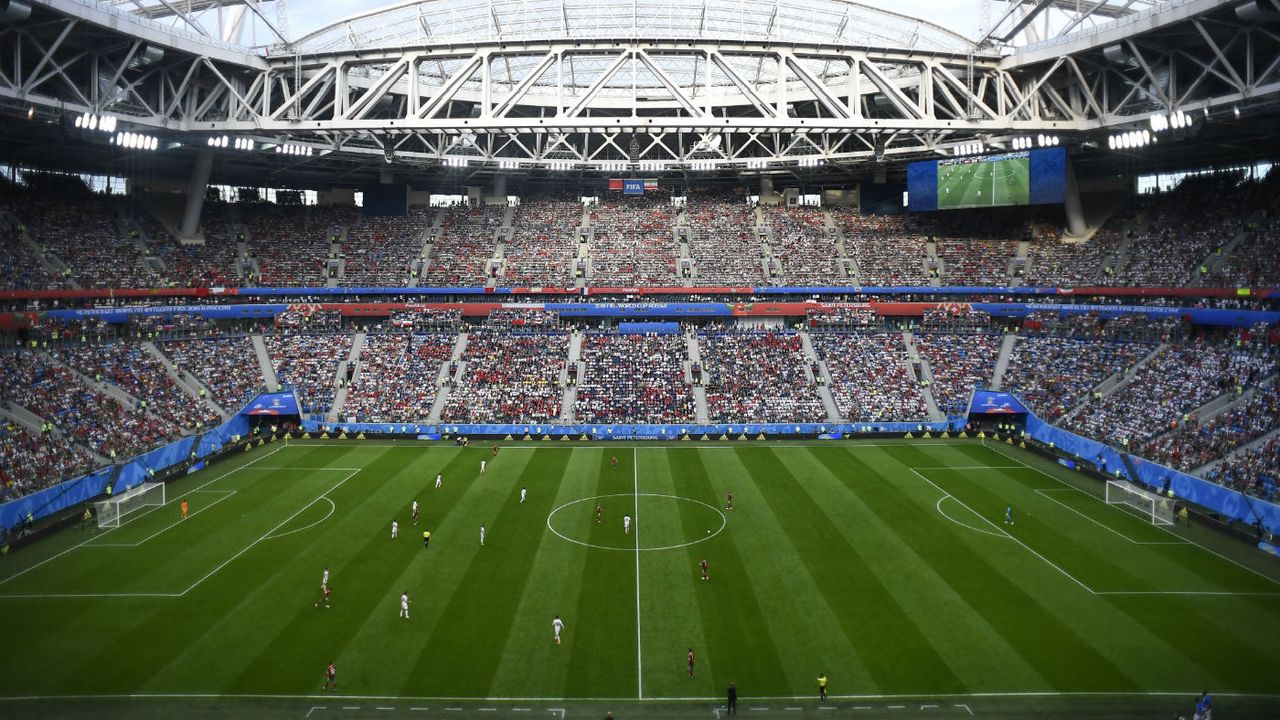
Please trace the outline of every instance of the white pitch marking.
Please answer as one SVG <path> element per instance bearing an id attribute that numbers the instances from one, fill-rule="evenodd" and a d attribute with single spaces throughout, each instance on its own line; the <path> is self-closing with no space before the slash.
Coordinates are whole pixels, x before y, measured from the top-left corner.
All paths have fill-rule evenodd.
<path id="1" fill-rule="evenodd" d="M 954 707 L 958 708 L 962 708 L 966 710 L 966 712 L 971 716 L 975 715 L 970 707 L 966 704 L 955 704 Z"/>
<path id="2" fill-rule="evenodd" d="M 182 524 L 183 519 L 179 518 L 154 533 L 139 541 L 132 543 L 92 543 L 86 546 L 88 548 L 137 547 L 141 545 L 172 528 Z M 222 493 L 221 497 L 189 514 L 188 519 L 194 517 L 233 495 L 238 491 L 227 491 L 211 490 L 201 491 L 197 490 L 186 494 L 189 495 L 195 492 Z"/>
<path id="3" fill-rule="evenodd" d="M 1255 569 L 1241 563 L 1218 552 L 1187 538 L 1178 535 L 1167 528 L 1159 526 L 1155 527 L 1183 541 L 1200 548 L 1234 565 L 1276 584 L 1280 584 L 1280 581 Z M 983 446 L 994 451 L 1003 456 L 1056 481 L 1066 486 L 1075 488 L 1065 481 L 1045 471 L 1030 465 L 1015 457 L 1011 456 L 994 446 L 988 445 L 984 441 Z"/>
<path id="4" fill-rule="evenodd" d="M 312 706 L 308 711 L 305 717 L 310 718 L 312 714 L 317 710 L 324 710 L 327 708 L 323 706 Z"/>
<path id="5" fill-rule="evenodd" d="M 901 709 L 905 709 L 906 705 L 889 705 L 885 708 L 891 710 Z"/>
<path id="6" fill-rule="evenodd" d="M 1046 558 L 1041 554 L 988 519 L 975 511 L 969 506 L 956 498 L 957 502 L 997 530 L 1001 532 L 1028 551 L 1090 593 L 1096 595 L 1094 590 L 1062 568 Z M 948 494 L 945 490 L 916 470 L 912 469 L 912 472 L 944 494 Z"/>
<path id="7" fill-rule="evenodd" d="M 87 539 L 42 561 L 24 569 L 19 572 L 0 580 L 0 586 L 46 564 L 89 543 L 95 539 L 103 537 L 114 530 L 119 530 L 119 526 L 101 534 Z M 269 457 L 285 448 L 281 446 L 274 449 L 261 457 L 224 473 L 188 492 L 173 499 L 178 500 L 213 483 Z M 120 527 L 132 521 L 123 522 Z"/>
<path id="8" fill-rule="evenodd" d="M 204 576 L 199 579 L 179 595 L 184 596 L 213 575 L 264 540 L 269 538 L 274 532 L 285 525 L 311 506 L 335 490 L 358 473 L 359 471 L 350 473 L 315 499 L 305 505 L 290 516 L 278 524 L 265 534 L 220 564 Z"/>
<path id="9" fill-rule="evenodd" d="M 614 547 L 589 543 L 566 536 L 555 529 L 551 522 L 551 518 L 557 513 L 570 506 L 599 499 L 613 497 L 625 497 L 636 493 L 613 493 L 576 499 L 563 504 L 555 508 L 548 514 L 547 521 L 548 529 L 560 539 L 589 548 L 614 551 L 633 552 L 634 548 Z M 673 550 L 708 541 L 724 530 L 727 525 L 727 518 L 722 511 L 710 504 L 696 499 L 660 493 L 642 493 L 638 496 L 666 498 L 690 502 L 704 506 L 719 514 L 722 521 L 721 526 L 711 534 L 693 541 L 674 545 L 638 548 L 639 552 L 647 552 Z"/>
<path id="10" fill-rule="evenodd" d="M 634 492 L 633 503 L 633 524 L 635 528 L 635 569 L 636 603 L 637 662 L 637 696 L 639 700 L 644 700 L 643 691 L 642 657 L 641 644 L 641 599 L 639 525 L 638 506 L 639 493 L 638 488 L 638 449 L 633 449 L 633 488 Z"/>
<path id="11" fill-rule="evenodd" d="M 1003 539 L 1007 539 L 1007 535 L 990 531 L 984 528 L 976 527 L 960 521 L 948 515 L 942 508 L 942 501 L 949 499 L 956 499 L 948 494 L 939 498 L 935 506 L 937 512 L 945 518 L 954 523 L 961 526 L 979 533 L 984 534 Z"/>
<path id="12" fill-rule="evenodd" d="M 326 521 L 333 515 L 336 510 L 336 505 L 330 498 L 322 496 L 320 499 L 324 500 L 329 503 L 330 508 L 327 514 L 318 520 L 305 526 L 277 535 L 272 535 L 266 539 L 276 539 L 309 529 Z"/>
<path id="13" fill-rule="evenodd" d="M 342 710 L 351 711 L 357 711 L 361 709 L 360 706 L 343 706 Z"/>
<path id="14" fill-rule="evenodd" d="M 1076 509 L 1071 507 L 1047 494 L 1045 490 L 1038 489 L 1034 491 L 1043 497 L 1059 505 L 1065 509 L 1124 539 L 1133 544 L 1140 545 L 1166 545 L 1187 544 L 1181 542 L 1161 541 L 1157 542 L 1139 541 L 1134 539 L 1095 519 L 1088 516 Z M 1068 490 L 1054 488 L 1048 492 L 1065 492 Z M 1082 491 L 1078 491 L 1087 496 L 1092 497 Z"/>
<path id="15" fill-rule="evenodd" d="M 377 709 L 375 710 L 384 711 L 394 711 L 395 709 L 394 707 L 390 707 L 380 706 L 375 708 Z"/>

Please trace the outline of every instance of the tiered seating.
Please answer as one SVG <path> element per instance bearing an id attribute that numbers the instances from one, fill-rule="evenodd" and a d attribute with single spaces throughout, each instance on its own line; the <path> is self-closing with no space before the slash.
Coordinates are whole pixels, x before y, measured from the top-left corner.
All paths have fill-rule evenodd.
<path id="1" fill-rule="evenodd" d="M 327 413 L 333 404 L 338 364 L 350 355 L 352 340 L 350 335 L 300 335 L 266 336 L 264 340 L 278 381 L 283 385 L 293 387 L 303 413 Z"/>
<path id="2" fill-rule="evenodd" d="M 347 239 L 341 247 L 345 259 L 343 276 L 338 284 L 345 287 L 397 287 L 405 285 L 415 261 L 420 257 L 426 229 L 430 226 L 437 211 L 433 209 L 413 209 L 407 215 L 398 217 L 366 217 L 348 230 Z"/>
<path id="3" fill-rule="evenodd" d="M 520 331 L 535 330 L 550 330 L 559 327 L 559 315 L 537 307 L 504 307 L 493 310 L 486 319 L 486 325 L 491 328 L 498 329 L 507 329 Z"/>
<path id="4" fill-rule="evenodd" d="M 464 377 L 452 390 L 442 416 L 443 421 L 468 423 L 545 422 L 560 417 L 563 392 L 558 380 L 566 362 L 569 338 L 568 333 L 508 334 L 486 329 L 470 334 L 464 357 L 466 364 Z"/>
<path id="5" fill-rule="evenodd" d="M 185 340 L 165 342 L 158 345 L 162 352 L 183 371 L 197 378 L 209 391 L 216 403 L 229 412 L 235 412 L 264 389 L 264 379 L 250 340 L 246 338 L 214 338 L 205 340 Z"/>
<path id="6" fill-rule="evenodd" d="M 203 219 L 204 243 L 200 245 L 184 245 L 174 240 L 165 244 L 153 243 L 152 249 L 165 263 L 165 276 L 172 284 L 182 287 L 233 287 L 241 284 L 241 277 L 248 274 L 249 269 L 239 267 L 237 237 L 232 230 L 229 218 L 231 207 L 223 203 L 207 203 L 204 207 Z M 139 220 L 154 222 L 144 215 Z"/>
<path id="7" fill-rule="evenodd" d="M 452 209 L 446 214 L 442 228 L 442 234 L 431 250 L 428 268 L 418 285 L 430 287 L 475 287 L 484 285 L 486 281 L 486 263 L 492 257 L 495 246 L 494 233 L 501 224 L 506 208 L 499 206 L 482 206 L 473 208 Z"/>
<path id="8" fill-rule="evenodd" d="M 505 263 L 501 284 L 505 286 L 566 287 L 572 284 L 571 267 L 576 252 L 574 234 L 582 219 L 583 206 L 580 200 L 572 199 L 533 198 L 522 202 L 517 209 L 511 240 L 504 249 Z"/>
<path id="9" fill-rule="evenodd" d="M 1280 481 L 1280 437 L 1276 437 L 1258 447 L 1246 451 L 1239 456 L 1226 461 L 1214 471 L 1207 473 L 1205 477 L 1233 489 L 1274 502 L 1277 497 L 1277 488 Z"/>
<path id="10" fill-rule="evenodd" d="M 835 246 L 824 234 L 824 219 L 822 209 L 811 207 L 788 207 L 779 206 L 761 206 L 765 219 L 772 231 L 771 246 L 776 256 L 781 259 L 783 279 L 786 285 L 797 286 L 827 286 L 843 283 L 849 279 L 837 268 Z"/>
<path id="11" fill-rule="evenodd" d="M 1067 426 L 1074 431 L 1110 443 L 1136 442 L 1173 428 L 1181 418 L 1220 394 L 1245 386 L 1275 371 L 1275 361 L 1247 353 L 1198 342 L 1189 346 L 1171 346 L 1138 371 L 1131 382 L 1103 400 L 1075 416 Z"/>
<path id="12" fill-rule="evenodd" d="M 1003 389 L 1017 394 L 1042 418 L 1051 421 L 1058 419 L 1080 402 L 1088 398 L 1092 389 L 1115 372 L 1131 367 L 1150 351 L 1150 346 L 1138 343 L 1122 343 L 1099 339 L 1085 339 L 1039 336 L 1018 336 L 1003 379 Z"/>
<path id="13" fill-rule="evenodd" d="M 1017 252 L 1017 241 L 968 239 L 939 240 L 936 251 L 944 262 L 946 280 L 945 284 L 965 286 L 1003 286 L 1009 284 L 1008 265 Z"/>
<path id="14" fill-rule="evenodd" d="M 451 357 L 456 335 L 449 333 L 425 334 L 371 334 L 367 336 L 360 358 L 359 372 L 349 389 L 342 411 L 342 417 L 360 422 L 408 422 L 425 420 L 429 416 L 438 388 L 437 382 L 441 365 Z"/>
<path id="15" fill-rule="evenodd" d="M 906 370 L 906 358 L 900 334 L 891 333 L 815 333 L 811 336 L 815 351 L 824 361 L 831 373 L 830 388 L 841 416 L 852 422 L 886 422 L 928 418 L 928 409 L 916 379 Z"/>
<path id="16" fill-rule="evenodd" d="M 923 268 L 923 262 L 926 256 L 926 243 L 923 237 L 905 227 L 903 216 L 871 215 L 860 215 L 847 210 L 835 210 L 833 215 L 844 236 L 846 253 L 853 257 L 857 263 L 860 281 L 864 285 L 899 285 L 922 286 L 928 284 L 929 279 Z"/>
<path id="17" fill-rule="evenodd" d="M 882 327 L 882 321 L 875 311 L 869 308 L 840 307 L 828 312 L 810 312 L 807 316 L 807 322 L 811 328 L 819 329 L 873 330 Z"/>
<path id="18" fill-rule="evenodd" d="M 0 502 L 5 502 L 35 492 L 91 470 L 94 464 L 93 460 L 85 450 L 77 445 L 49 434 L 35 435 L 14 424 L 7 424 L 0 432 Z"/>
<path id="19" fill-rule="evenodd" d="M 0 370 L 1 392 L 5 400 L 23 407 L 48 420 L 69 434 L 74 441 L 104 456 L 110 456 L 114 450 L 118 458 L 125 459 L 145 451 L 165 440 L 177 437 L 177 427 L 162 419 L 151 416 L 135 408 L 125 408 L 104 394 L 82 384 L 72 372 L 41 354 L 25 352 L 8 354 L 4 359 L 4 367 Z"/>
<path id="20" fill-rule="evenodd" d="M 989 386 L 1000 350 L 1001 336 L 985 334 L 962 335 L 918 334 L 915 340 L 922 357 L 928 360 L 934 381 L 931 387 L 937 406 L 945 412 L 949 409 L 962 409 L 968 400 L 971 389 L 976 385 Z"/>
<path id="21" fill-rule="evenodd" d="M 84 345 L 73 346 L 53 352 L 54 357 L 96 381 L 104 381 L 116 385 L 141 403 L 142 408 L 170 420 L 181 429 L 192 430 L 216 424 L 216 415 L 178 386 L 161 363 L 139 343 L 119 341 L 100 346 Z"/>
<path id="22" fill-rule="evenodd" d="M 342 314 L 337 310 L 314 309 L 310 306 L 298 306 L 289 308 L 277 315 L 275 319 L 276 326 L 282 331 L 307 333 L 320 332 L 336 332 L 341 330 L 342 324 Z"/>
<path id="23" fill-rule="evenodd" d="M 1252 232 L 1237 245 L 1213 274 L 1213 284 L 1228 287 L 1280 287 L 1280 216 Z"/>
<path id="24" fill-rule="evenodd" d="M 682 362 L 686 356 L 686 339 L 680 335 L 625 335 L 590 333 L 583 336 L 581 352 L 585 370 L 577 392 L 574 416 L 579 423 L 682 423 L 694 420 L 694 403 L 690 387 L 684 382 Z"/>
<path id="25" fill-rule="evenodd" d="M 645 197 L 607 202 L 593 207 L 590 214 L 594 235 L 590 250 L 592 274 L 590 285 L 611 287 L 668 286 L 675 284 L 675 251 L 671 227 L 672 211 L 669 197 Z"/>
<path id="26" fill-rule="evenodd" d="M 696 285 L 755 285 L 765 282 L 762 261 L 762 249 L 755 233 L 755 212 L 738 198 L 694 195 L 688 196 L 686 216 L 692 235 L 688 250 L 694 261 Z"/>
<path id="27" fill-rule="evenodd" d="M 62 284 L 55 274 L 49 271 L 33 251 L 29 244 L 21 239 L 16 226 L 12 228 L 0 228 L 0 290 L 40 290 L 61 288 Z"/>
<path id="28" fill-rule="evenodd" d="M 115 206 L 109 200 L 90 195 L 74 198 L 68 196 L 31 193 L 25 196 L 23 205 L 17 209 L 17 215 L 28 225 L 31 238 L 47 252 L 57 256 L 70 269 L 70 277 L 85 288 L 146 288 L 159 286 L 160 279 L 148 264 L 133 239 L 121 237 L 117 227 Z"/>
<path id="29" fill-rule="evenodd" d="M 336 229 L 353 221 L 355 217 L 354 209 L 261 204 L 243 207 L 242 211 L 251 234 L 253 255 L 257 258 L 263 286 L 280 287 L 323 287 L 327 284 L 326 267 L 330 246 Z"/>
<path id="30" fill-rule="evenodd" d="M 1096 285 L 1104 262 L 1117 251 L 1121 238 L 1117 233 L 1100 230 L 1087 242 L 1070 243 L 1051 239 L 1032 242 L 1028 254 L 1029 266 L 1023 284 L 1040 287 L 1071 287 Z"/>
<path id="31" fill-rule="evenodd" d="M 973 309 L 969 303 L 954 303 L 944 304 L 936 308 L 930 308 L 923 311 L 921 326 L 925 330 L 946 331 L 971 331 L 984 330 L 991 325 L 991 315 L 987 312 Z"/>
<path id="32" fill-rule="evenodd" d="M 1174 430 L 1137 445 L 1135 453 L 1183 471 L 1190 471 L 1225 455 L 1280 427 L 1280 383 L 1273 381 L 1268 387 L 1260 388 L 1249 401 L 1204 423 L 1197 423 L 1194 417 Z"/>
<path id="33" fill-rule="evenodd" d="M 700 336 L 699 343 L 703 366 L 709 378 L 706 396 L 709 418 L 713 422 L 821 422 L 826 420 L 826 412 L 814 385 L 805 374 L 801 337 L 795 332 L 751 332 L 747 333 L 708 333 Z"/>

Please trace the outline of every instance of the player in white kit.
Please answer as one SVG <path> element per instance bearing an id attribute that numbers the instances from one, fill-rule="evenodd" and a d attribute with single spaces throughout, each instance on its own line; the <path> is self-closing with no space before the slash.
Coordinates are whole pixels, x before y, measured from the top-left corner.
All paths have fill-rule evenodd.
<path id="1" fill-rule="evenodd" d="M 522 487 L 520 493 L 520 503 L 522 504 L 526 501 L 527 488 Z"/>
<path id="2" fill-rule="evenodd" d="M 480 525 L 480 545 L 484 547 L 485 541 L 485 535 L 486 533 L 484 525 Z"/>
<path id="3" fill-rule="evenodd" d="M 479 474 L 483 475 L 486 471 L 487 464 L 487 460 L 481 459 Z"/>
<path id="4" fill-rule="evenodd" d="M 554 641 L 557 644 L 561 644 L 560 634 L 564 627 L 564 624 L 557 614 L 554 619 L 552 625 L 553 625 Z"/>
<path id="5" fill-rule="evenodd" d="M 410 600 L 407 591 L 405 591 L 400 598 L 400 612 L 399 617 L 409 619 L 409 608 Z"/>
<path id="6" fill-rule="evenodd" d="M 398 521 L 393 520 L 391 527 L 391 537 L 393 540 L 398 538 Z"/>
<path id="7" fill-rule="evenodd" d="M 435 489 L 440 489 L 442 485 L 442 474 L 438 474 L 435 480 Z"/>
<path id="8" fill-rule="evenodd" d="M 631 518 L 628 513 L 628 515 L 624 515 L 623 521 L 624 527 L 624 534 L 629 534 L 631 526 Z"/>

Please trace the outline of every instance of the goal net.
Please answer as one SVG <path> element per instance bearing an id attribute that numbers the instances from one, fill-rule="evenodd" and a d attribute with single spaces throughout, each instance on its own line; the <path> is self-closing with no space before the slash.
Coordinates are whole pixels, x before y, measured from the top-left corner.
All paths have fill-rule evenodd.
<path id="1" fill-rule="evenodd" d="M 1106 504 L 1125 505 L 1135 509 L 1150 519 L 1153 525 L 1174 525 L 1173 504 L 1171 500 L 1127 482 L 1108 480 L 1106 486 Z"/>
<path id="2" fill-rule="evenodd" d="M 165 488 L 164 483 L 153 483 L 143 483 L 117 496 L 96 503 L 98 527 L 103 528 L 114 528 L 120 526 L 121 519 L 143 507 L 163 505 L 165 501 Z"/>

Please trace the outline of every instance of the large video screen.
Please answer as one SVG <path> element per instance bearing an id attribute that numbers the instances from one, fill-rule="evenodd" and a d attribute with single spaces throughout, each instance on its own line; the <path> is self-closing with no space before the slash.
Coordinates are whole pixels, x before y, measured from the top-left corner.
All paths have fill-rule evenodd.
<path id="1" fill-rule="evenodd" d="M 1065 150 L 1060 147 L 1040 150 L 1018 151 L 992 155 L 956 158 L 908 164 L 908 207 L 913 212 L 946 209 L 1061 203 L 1065 198 Z"/>

